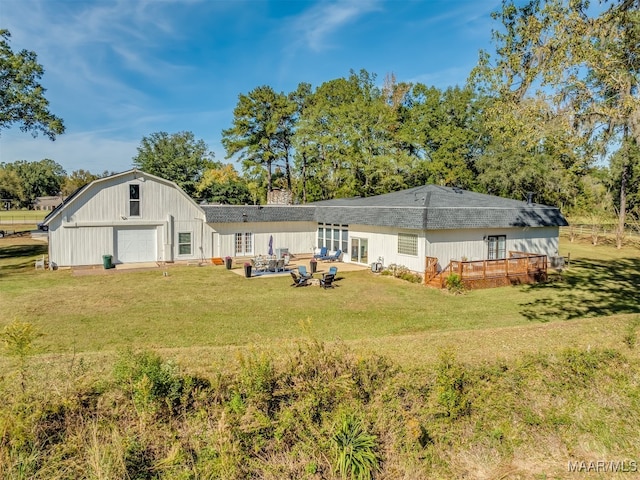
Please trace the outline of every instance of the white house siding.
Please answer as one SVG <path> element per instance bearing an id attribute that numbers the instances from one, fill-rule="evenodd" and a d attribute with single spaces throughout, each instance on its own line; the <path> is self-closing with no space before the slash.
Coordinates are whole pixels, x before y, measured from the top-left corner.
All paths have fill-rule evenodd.
<path id="1" fill-rule="evenodd" d="M 440 268 L 444 268 L 452 260 L 459 260 L 465 258 L 471 261 L 488 259 L 488 244 L 485 237 L 496 235 L 506 235 L 506 251 L 522 251 L 550 255 L 558 254 L 558 227 L 525 227 L 523 228 L 487 229 L 470 229 L 426 231 L 426 256 L 437 257 Z"/>
<path id="2" fill-rule="evenodd" d="M 382 256 L 384 267 L 391 264 L 402 265 L 415 272 L 424 272 L 425 261 L 424 234 L 422 231 L 405 229 L 400 229 L 389 227 L 382 227 L 359 225 L 349 225 L 349 250 L 342 259 L 345 261 L 355 261 L 350 258 L 351 238 L 364 238 L 368 240 L 368 264 L 377 262 L 378 258 Z M 401 254 L 398 253 L 398 232 L 403 233 L 414 234 L 418 236 L 418 251 L 416 256 Z"/>
<path id="3" fill-rule="evenodd" d="M 209 237 L 214 239 L 217 244 L 212 245 L 210 251 L 213 257 L 235 256 L 235 233 L 253 233 L 253 244 L 252 255 L 267 255 L 269 247 L 269 239 L 273 235 L 273 247 L 274 251 L 279 248 L 287 248 L 290 253 L 297 254 L 307 254 L 312 252 L 316 241 L 316 233 L 317 223 L 311 222 L 240 222 L 236 223 L 223 223 L 209 224 L 213 232 Z"/>
<path id="4" fill-rule="evenodd" d="M 189 260 L 203 258 L 205 252 L 210 251 L 211 236 L 206 225 L 204 212 L 182 192 L 169 183 L 138 173 L 124 174 L 97 181 L 70 201 L 58 215 L 49 221 L 49 251 L 50 261 L 59 266 L 93 265 L 102 263 L 102 255 L 108 254 L 114 256 L 114 262 L 119 262 L 117 255 L 117 229 L 122 228 L 156 229 L 156 241 L 155 256 L 157 261 Z M 129 217 L 129 186 L 132 182 L 140 185 L 140 217 Z M 178 236 L 179 232 L 191 232 L 192 250 L 191 255 L 178 255 Z"/>

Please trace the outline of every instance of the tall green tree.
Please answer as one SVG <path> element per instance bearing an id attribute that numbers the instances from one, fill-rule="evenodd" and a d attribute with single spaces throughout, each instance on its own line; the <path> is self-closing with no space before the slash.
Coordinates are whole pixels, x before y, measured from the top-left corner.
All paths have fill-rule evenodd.
<path id="1" fill-rule="evenodd" d="M 15 173 L 20 180 L 21 187 L 18 192 L 20 196 L 19 200 L 22 207 L 30 208 L 33 204 L 36 198 L 40 196 L 52 196 L 60 194 L 62 184 L 66 176 L 66 173 L 62 166 L 50 159 L 45 159 L 35 162 L 30 162 L 22 160 L 6 164 L 0 164 L 0 168 Z"/>
<path id="2" fill-rule="evenodd" d="M 165 132 L 157 132 L 143 138 L 140 145 L 137 149 L 138 153 L 133 159 L 133 165 L 146 172 L 174 182 L 184 190 L 189 196 L 195 196 L 197 192 L 197 187 L 206 169 L 215 167 L 214 156 L 203 140 L 196 140 L 192 132 L 187 131 L 170 134 Z"/>
<path id="3" fill-rule="evenodd" d="M 298 123 L 296 134 L 296 146 L 303 146 L 308 175 L 316 184 L 311 200 L 358 195 L 369 196 L 403 188 L 404 184 L 402 156 L 394 140 L 394 132 L 397 127 L 397 117 L 394 109 L 388 105 L 383 91 L 375 83 L 375 76 L 362 69 L 358 74 L 352 71 L 348 78 L 341 78 L 325 82 L 316 89 Z"/>
<path id="4" fill-rule="evenodd" d="M 263 169 L 266 173 L 266 187 L 269 192 L 273 189 L 273 178 L 274 167 L 281 164 L 284 168 L 288 188 L 291 189 L 291 175 L 290 162 L 292 151 L 292 138 L 294 130 L 294 117 L 296 110 L 296 104 L 283 93 L 276 93 L 270 86 L 262 86 L 256 88 L 247 94 L 241 94 L 233 113 L 233 126 L 222 131 L 222 142 L 227 154 L 227 158 L 232 158 L 235 154 L 242 161 L 244 170 L 254 174 Z"/>
<path id="5" fill-rule="evenodd" d="M 53 141 L 57 135 L 64 133 L 63 121 L 48 110 L 49 102 L 44 96 L 46 89 L 38 82 L 44 73 L 44 69 L 37 61 L 37 56 L 35 52 L 24 50 L 14 53 L 9 45 L 10 33 L 7 29 L 0 29 L 0 131 L 9 128 L 14 124 L 19 124 L 22 131 L 30 131 L 35 136 L 40 132 Z"/>
<path id="6" fill-rule="evenodd" d="M 408 182 L 411 186 L 429 183 L 467 188 L 474 188 L 476 175 L 475 160 L 478 149 L 482 147 L 482 139 L 476 126 L 478 110 L 473 91 L 468 88 L 452 87 L 442 91 L 434 87 L 427 87 L 422 84 L 415 84 L 408 90 L 399 106 L 400 124 L 397 136 L 403 148 L 412 158 L 412 166 Z"/>
<path id="7" fill-rule="evenodd" d="M 604 8 L 592 8 L 588 0 L 531 0 L 520 6 L 511 1 L 504 1 L 502 7 L 494 16 L 503 25 L 493 34 L 497 45 L 494 59 L 483 51 L 479 67 L 474 73 L 480 73 L 487 91 L 492 90 L 499 93 L 502 101 L 509 102 L 513 110 L 527 97 L 545 95 L 556 116 L 565 116 L 573 127 L 573 133 L 584 140 L 582 149 L 586 159 L 592 149 L 608 159 L 629 137 L 638 142 L 640 134 L 640 99 L 638 93 L 640 81 L 640 56 L 637 49 L 640 44 L 640 10 L 634 0 L 611 0 L 602 2 Z M 627 190 L 632 187 L 628 182 L 633 157 L 627 157 L 620 170 L 619 229 L 621 233 L 626 211 Z"/>
<path id="8" fill-rule="evenodd" d="M 64 179 L 61 189 L 61 193 L 63 196 L 67 196 L 71 194 L 81 187 L 99 178 L 99 176 L 91 173 L 90 171 L 80 169 L 74 171 Z"/>
<path id="9" fill-rule="evenodd" d="M 252 197 L 246 181 L 238 173 L 235 169 L 232 164 L 221 165 L 220 163 L 217 167 L 206 170 L 202 178 L 197 187 L 197 196 L 211 203 L 216 203 L 236 205 L 240 205 L 252 203 Z"/>

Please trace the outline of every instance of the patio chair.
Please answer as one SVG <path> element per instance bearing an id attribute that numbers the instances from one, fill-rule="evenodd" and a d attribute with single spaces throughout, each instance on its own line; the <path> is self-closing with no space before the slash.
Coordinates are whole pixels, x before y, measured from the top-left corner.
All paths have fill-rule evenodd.
<path id="1" fill-rule="evenodd" d="M 336 276 L 337 275 L 338 267 L 335 266 L 331 266 L 329 269 L 329 270 L 328 274 Z"/>
<path id="2" fill-rule="evenodd" d="M 35 269 L 45 269 L 45 257 L 43 254 L 42 258 L 35 261 Z"/>
<path id="3" fill-rule="evenodd" d="M 302 265 L 298 266 L 298 271 L 301 277 L 302 277 L 308 280 L 312 278 L 312 274 L 309 274 L 306 269 L 306 266 Z"/>
<path id="4" fill-rule="evenodd" d="M 325 289 L 330 288 L 334 288 L 334 287 L 333 283 L 335 279 L 335 275 L 331 274 L 327 274 L 321 279 L 320 280 L 320 287 Z"/>
<path id="5" fill-rule="evenodd" d="M 278 259 L 276 263 L 276 272 L 285 271 L 285 263 L 284 259 Z"/>
<path id="6" fill-rule="evenodd" d="M 295 272 L 291 271 L 290 272 L 290 273 L 294 282 L 290 285 L 293 286 L 298 287 L 302 286 L 306 286 L 308 278 L 302 277 L 297 276 Z"/>
<path id="7" fill-rule="evenodd" d="M 320 258 L 320 260 L 325 261 L 339 261 L 342 254 L 342 250 L 337 250 L 336 252 L 331 255 L 326 255 Z"/>
<path id="8" fill-rule="evenodd" d="M 272 272 L 276 272 L 277 270 L 277 261 L 274 259 L 270 259 L 268 262 L 268 271 Z"/>
<path id="9" fill-rule="evenodd" d="M 327 247 L 321 247 L 319 250 L 319 252 L 314 254 L 313 257 L 314 258 L 319 259 L 317 258 L 321 258 L 327 255 Z"/>

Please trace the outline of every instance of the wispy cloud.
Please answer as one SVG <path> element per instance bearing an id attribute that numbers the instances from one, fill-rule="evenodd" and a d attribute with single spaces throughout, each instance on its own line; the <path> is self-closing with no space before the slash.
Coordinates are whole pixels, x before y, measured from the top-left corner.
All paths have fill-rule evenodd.
<path id="1" fill-rule="evenodd" d="M 380 1 L 374 0 L 338 0 L 338 1 L 318 3 L 294 20 L 293 30 L 304 38 L 308 47 L 315 51 L 320 51 L 331 47 L 332 43 L 328 37 L 341 28 L 370 12 L 380 10 Z"/>

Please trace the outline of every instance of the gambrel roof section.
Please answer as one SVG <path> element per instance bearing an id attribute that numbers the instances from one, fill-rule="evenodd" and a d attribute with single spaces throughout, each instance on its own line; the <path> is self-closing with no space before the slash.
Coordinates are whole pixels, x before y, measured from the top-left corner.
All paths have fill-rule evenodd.
<path id="1" fill-rule="evenodd" d="M 360 224 L 426 230 L 479 228 L 538 227 L 565 226 L 569 225 L 558 208 L 530 203 L 448 187 L 425 185 L 397 192 L 370 197 L 359 197 L 324 201 L 312 203 L 316 208 L 316 219 L 320 222 L 346 224 Z"/>
<path id="2" fill-rule="evenodd" d="M 101 184 L 115 179 L 122 178 L 124 182 L 127 177 L 131 177 L 131 179 L 151 179 L 155 181 L 175 188 L 187 201 L 199 208 L 201 207 L 179 187 L 176 183 L 134 168 L 123 172 L 104 177 L 99 178 L 79 188 L 70 195 L 59 205 L 46 216 L 42 223 L 43 225 L 47 225 L 65 209 L 69 205 L 88 192 L 101 188 Z"/>

